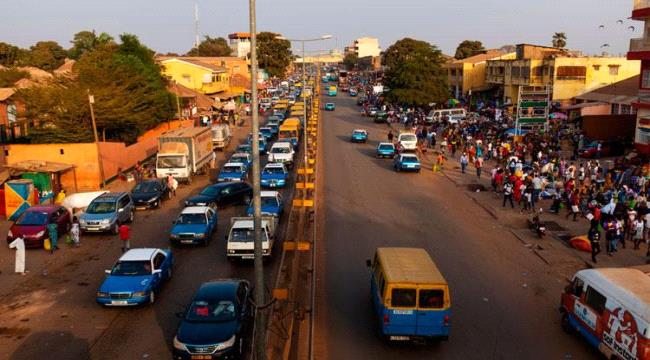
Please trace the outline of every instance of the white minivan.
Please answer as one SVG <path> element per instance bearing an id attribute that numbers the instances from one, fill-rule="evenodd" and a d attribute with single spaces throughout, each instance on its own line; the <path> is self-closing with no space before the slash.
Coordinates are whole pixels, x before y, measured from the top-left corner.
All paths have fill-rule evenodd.
<path id="1" fill-rule="evenodd" d="M 428 123 L 431 123 L 438 120 L 442 120 L 446 116 L 450 123 L 457 123 L 460 121 L 465 119 L 467 115 L 465 109 L 461 108 L 454 108 L 452 109 L 444 109 L 432 110 L 429 114 L 425 119 Z"/>
<path id="2" fill-rule="evenodd" d="M 398 144 L 401 149 L 405 151 L 415 151 L 417 148 L 417 138 L 415 133 L 411 132 L 401 132 L 398 136 Z"/>

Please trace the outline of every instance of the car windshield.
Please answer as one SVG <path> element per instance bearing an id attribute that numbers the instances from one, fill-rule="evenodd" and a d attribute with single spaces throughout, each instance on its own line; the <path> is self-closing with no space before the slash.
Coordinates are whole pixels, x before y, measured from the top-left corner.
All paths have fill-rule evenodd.
<path id="1" fill-rule="evenodd" d="M 184 157 L 180 156 L 160 156 L 158 158 L 156 167 L 159 168 L 173 168 L 184 167 L 185 165 Z"/>
<path id="2" fill-rule="evenodd" d="M 235 162 L 244 163 L 248 162 L 248 158 L 245 156 L 232 156 L 231 158 L 231 162 Z"/>
<path id="3" fill-rule="evenodd" d="M 191 305 L 186 317 L 187 321 L 203 321 L 210 322 L 233 321 L 236 317 L 236 308 L 234 302 L 227 300 L 216 301 L 200 300 L 195 300 Z"/>
<path id="4" fill-rule="evenodd" d="M 206 219 L 204 214 L 199 213 L 195 213 L 193 214 L 181 214 L 177 220 L 177 224 L 189 225 L 196 224 L 204 224 L 206 223 Z"/>
<path id="5" fill-rule="evenodd" d="M 208 196 L 212 196 L 216 195 L 219 191 L 219 189 L 215 187 L 208 187 L 201 191 L 200 195 Z"/>
<path id="6" fill-rule="evenodd" d="M 361 131 L 354 131 L 353 134 L 358 135 L 365 135 L 365 132 Z"/>
<path id="7" fill-rule="evenodd" d="M 48 214 L 44 212 L 29 211 L 24 213 L 17 219 L 16 224 L 19 225 L 27 226 L 31 226 L 46 225 L 48 218 Z"/>
<path id="8" fill-rule="evenodd" d="M 274 197 L 261 197 L 261 202 L 262 206 L 266 205 L 267 206 L 277 206 L 278 204 L 278 202 L 276 198 Z"/>
<path id="9" fill-rule="evenodd" d="M 228 240 L 232 242 L 252 242 L 254 239 L 254 230 L 252 229 L 233 229 L 231 235 Z"/>
<path id="10" fill-rule="evenodd" d="M 133 192 L 136 193 L 153 193 L 157 191 L 157 184 L 153 182 L 140 182 L 134 187 Z"/>
<path id="11" fill-rule="evenodd" d="M 116 203 L 113 201 L 93 201 L 91 203 L 86 210 L 86 213 L 93 214 L 102 214 L 111 213 L 115 211 Z"/>
<path id="12" fill-rule="evenodd" d="M 242 152 L 246 153 L 250 152 L 251 148 L 250 146 L 241 146 L 241 145 L 236 148 L 237 153 L 238 152 Z"/>
<path id="13" fill-rule="evenodd" d="M 401 160 L 405 163 L 417 163 L 419 162 L 417 157 L 410 156 L 406 156 Z"/>
<path id="14" fill-rule="evenodd" d="M 384 150 L 393 150 L 395 146 L 391 145 L 385 144 L 387 145 L 381 145 L 380 144 L 379 149 Z"/>
<path id="15" fill-rule="evenodd" d="M 224 166 L 222 169 L 222 173 L 238 173 L 242 171 L 240 166 Z"/>
<path id="16" fill-rule="evenodd" d="M 271 174 L 280 174 L 284 173 L 284 169 L 283 169 L 279 167 L 267 167 L 264 169 L 264 173 Z"/>
<path id="17" fill-rule="evenodd" d="M 151 265 L 149 261 L 119 261 L 113 268 L 110 275 L 125 276 L 140 276 L 147 275 L 151 274 Z"/>
<path id="18" fill-rule="evenodd" d="M 416 141 L 416 136 L 411 134 L 407 134 L 409 135 L 404 135 L 400 136 L 400 141 Z"/>
<path id="19" fill-rule="evenodd" d="M 286 147 L 274 147 L 271 149 L 271 153 L 278 154 L 286 154 L 290 153 L 290 148 Z"/>
<path id="20" fill-rule="evenodd" d="M 258 130 L 262 133 L 270 134 L 271 133 L 271 129 L 267 127 L 268 128 L 261 128 Z"/>

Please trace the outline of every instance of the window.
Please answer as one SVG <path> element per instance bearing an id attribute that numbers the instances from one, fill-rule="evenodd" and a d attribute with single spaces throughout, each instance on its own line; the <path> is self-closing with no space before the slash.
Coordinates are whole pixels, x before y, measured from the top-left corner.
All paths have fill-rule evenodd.
<path id="1" fill-rule="evenodd" d="M 619 69 L 620 65 L 609 65 L 609 73 L 610 75 L 615 76 L 619 74 Z"/>
<path id="2" fill-rule="evenodd" d="M 602 315 L 605 308 L 606 297 L 600 293 L 596 290 L 589 286 L 587 288 L 585 301 L 587 305 L 588 305 L 595 311 Z"/>
<path id="3" fill-rule="evenodd" d="M 614 115 L 618 115 L 619 113 L 619 104 L 611 104 L 611 114 Z"/>
<path id="4" fill-rule="evenodd" d="M 581 79 L 586 77 L 586 67 L 582 66 L 559 66 L 557 69 L 557 78 L 561 80 Z"/>
<path id="5" fill-rule="evenodd" d="M 632 109 L 630 105 L 621 104 L 620 107 L 620 114 L 624 114 L 627 115 L 632 114 Z"/>
<path id="6" fill-rule="evenodd" d="M 158 253 L 154 258 L 153 262 L 154 268 L 155 269 L 160 269 L 165 259 L 166 258 L 164 254 L 160 253 Z"/>
<path id="7" fill-rule="evenodd" d="M 572 287 L 572 291 L 573 295 L 579 298 L 581 297 L 583 291 L 584 285 L 584 284 L 583 280 L 577 277 L 573 280 Z"/>
<path id="8" fill-rule="evenodd" d="M 456 71 L 455 69 L 451 69 L 450 71 L 450 75 L 453 77 L 457 76 L 456 75 Z"/>
<path id="9" fill-rule="evenodd" d="M 514 77 L 519 77 L 521 73 L 521 68 L 519 67 L 512 67 L 511 70 L 511 75 Z"/>
<path id="10" fill-rule="evenodd" d="M 592 66 L 595 71 L 599 71 L 600 69 L 600 65 L 592 65 Z"/>
<path id="11" fill-rule="evenodd" d="M 119 200 L 119 208 L 125 208 L 129 203 L 129 198 L 126 196 L 125 196 Z"/>
<path id="12" fill-rule="evenodd" d="M 650 69 L 643 69 L 642 73 L 641 84 L 641 88 L 646 89 L 650 89 Z"/>
<path id="13" fill-rule="evenodd" d="M 540 66 L 537 66 L 533 68 L 534 75 L 537 76 L 543 76 L 544 72 L 544 67 Z"/>
<path id="14" fill-rule="evenodd" d="M 399 307 L 412 308 L 416 306 L 416 289 L 393 288 L 391 295 L 391 307 Z"/>
<path id="15" fill-rule="evenodd" d="M 419 308 L 430 309 L 438 309 L 444 306 L 444 290 L 420 290 L 419 295 Z"/>

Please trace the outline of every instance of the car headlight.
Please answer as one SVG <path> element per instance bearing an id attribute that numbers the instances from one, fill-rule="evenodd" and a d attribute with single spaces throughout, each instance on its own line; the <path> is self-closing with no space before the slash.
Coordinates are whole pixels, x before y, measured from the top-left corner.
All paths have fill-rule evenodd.
<path id="1" fill-rule="evenodd" d="M 109 296 L 110 295 L 106 292 L 97 292 L 96 297 L 99 298 L 108 298 Z"/>
<path id="2" fill-rule="evenodd" d="M 149 203 L 155 202 L 157 199 L 158 198 L 154 197 L 148 200 L 146 201 Z"/>
<path id="3" fill-rule="evenodd" d="M 234 346 L 236 339 L 236 335 L 233 335 L 231 338 L 224 342 L 217 344 L 215 351 L 218 351 L 230 348 Z"/>
<path id="4" fill-rule="evenodd" d="M 197 237 L 195 238 L 200 238 L 200 239 L 205 237 L 205 234 L 201 233 L 199 233 L 195 235 Z"/>
<path id="5" fill-rule="evenodd" d="M 170 238 L 175 239 L 179 238 L 178 237 L 178 235 L 176 234 L 170 234 Z"/>
<path id="6" fill-rule="evenodd" d="M 99 222 L 103 225 L 108 225 L 110 223 L 110 219 L 104 219 Z"/>
<path id="7" fill-rule="evenodd" d="M 228 250 L 228 253 L 233 254 L 235 254 L 235 250 Z"/>
<path id="8" fill-rule="evenodd" d="M 186 345 L 178 341 L 177 337 L 175 336 L 173 340 L 173 345 L 175 349 L 184 351 L 188 351 Z"/>
<path id="9" fill-rule="evenodd" d="M 196 203 L 196 205 L 201 206 L 205 206 L 208 204 L 205 202 L 199 202 L 201 203 Z"/>
<path id="10" fill-rule="evenodd" d="M 79 221 L 81 225 L 85 225 L 86 224 L 86 220 L 84 219 L 80 219 Z"/>
<path id="11" fill-rule="evenodd" d="M 44 235 L 45 235 L 45 231 L 44 230 L 39 232 L 36 234 L 36 237 L 40 237 Z"/>
<path id="12" fill-rule="evenodd" d="M 147 291 L 137 291 L 139 292 L 134 292 L 132 293 L 132 297 L 145 297 L 149 294 L 148 293 Z"/>

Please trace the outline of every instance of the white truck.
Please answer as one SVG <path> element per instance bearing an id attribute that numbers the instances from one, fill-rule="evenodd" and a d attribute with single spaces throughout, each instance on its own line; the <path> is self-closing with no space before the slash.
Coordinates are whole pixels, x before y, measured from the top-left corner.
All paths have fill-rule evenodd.
<path id="1" fill-rule="evenodd" d="M 227 147 L 230 142 L 232 138 L 231 130 L 229 124 L 218 124 L 211 127 L 212 139 L 213 148 L 223 150 Z"/>
<path id="2" fill-rule="evenodd" d="M 291 143 L 283 141 L 276 141 L 273 145 L 268 153 L 268 161 L 275 163 L 281 163 L 288 167 L 292 167 L 294 162 L 294 156 L 295 152 Z"/>
<path id="3" fill-rule="evenodd" d="M 232 260 L 237 259 L 254 259 L 254 232 L 253 217 L 231 217 L 231 228 L 229 233 L 226 238 L 227 242 L 227 257 Z M 262 216 L 261 221 L 261 230 L 263 255 L 265 258 L 271 256 L 273 247 L 275 241 L 278 222 L 278 218 L 270 216 Z"/>
<path id="4" fill-rule="evenodd" d="M 183 128 L 170 131 L 165 133 L 159 137 L 159 141 L 158 152 L 156 162 L 156 176 L 159 178 L 165 178 L 170 175 L 179 180 L 191 183 L 193 175 L 203 172 L 209 168 L 211 163 L 215 158 L 212 146 L 212 139 L 210 127 L 194 127 L 192 128 Z"/>

